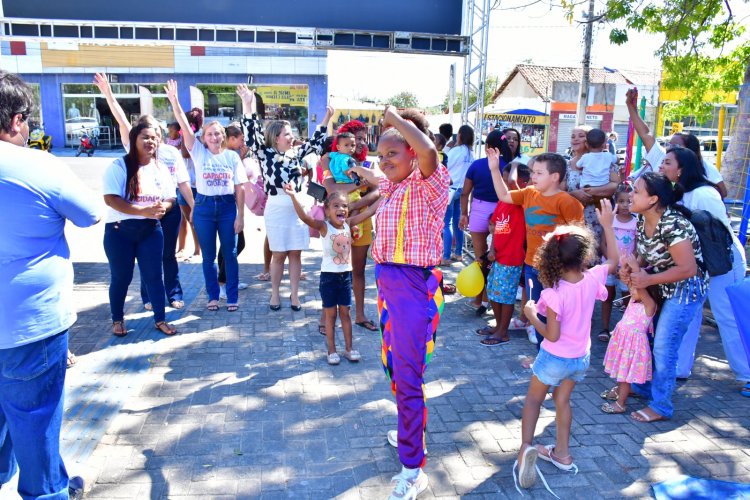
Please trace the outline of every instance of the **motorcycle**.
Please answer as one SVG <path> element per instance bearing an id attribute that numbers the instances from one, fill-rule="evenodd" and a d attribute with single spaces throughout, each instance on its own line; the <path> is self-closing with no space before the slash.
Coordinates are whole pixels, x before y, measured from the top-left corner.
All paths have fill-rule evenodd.
<path id="1" fill-rule="evenodd" d="M 36 149 L 44 151 L 49 151 L 51 148 L 51 136 L 45 134 L 43 127 L 37 123 L 33 123 L 31 127 L 31 131 L 29 135 L 28 146 L 30 148 Z"/>
<path id="2" fill-rule="evenodd" d="M 80 142 L 76 155 L 77 157 L 85 153 L 88 157 L 92 157 L 98 145 L 98 141 L 97 137 L 93 135 L 89 135 L 85 130 L 79 138 Z"/>

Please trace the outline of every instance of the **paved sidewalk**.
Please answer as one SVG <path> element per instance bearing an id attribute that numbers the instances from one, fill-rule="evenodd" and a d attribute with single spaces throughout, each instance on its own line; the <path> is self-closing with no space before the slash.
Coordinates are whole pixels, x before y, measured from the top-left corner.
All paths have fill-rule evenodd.
<path id="1" fill-rule="evenodd" d="M 141 313 L 135 281 L 128 302 L 129 336 L 119 340 L 110 335 L 106 292 L 108 271 L 105 263 L 76 263 L 76 298 L 80 306 L 80 319 L 71 332 L 71 346 L 80 359 L 69 375 L 63 447 L 69 470 L 89 476 L 89 498 L 333 498 L 385 498 L 390 491 L 389 480 L 399 469 L 396 451 L 387 445 L 384 432 L 396 425 L 395 407 L 379 362 L 377 335 L 355 327 L 355 346 L 363 352 L 363 362 L 330 367 L 325 363 L 323 338 L 317 333 L 319 299 L 316 280 L 317 254 L 309 251 L 304 262 L 311 279 L 303 284 L 303 312 L 293 313 L 285 300 L 281 313 L 269 312 L 267 284 L 256 282 L 243 294 L 240 313 L 205 311 L 205 298 L 197 293 L 203 278 L 198 264 L 181 264 L 183 283 L 191 292 L 186 310 L 169 314 L 181 333 L 168 339 L 154 331 L 149 315 Z M 633 423 L 628 417 L 601 414 L 599 392 L 611 384 L 599 369 L 605 346 L 595 341 L 589 378 L 575 390 L 572 452 L 581 471 L 575 476 L 540 465 L 554 491 L 563 498 L 649 496 L 649 485 L 681 473 L 750 483 L 750 401 L 738 396 L 739 385 L 731 380 L 716 331 L 705 327 L 695 376 L 677 390 L 675 420 L 648 425 Z M 427 373 L 429 401 L 428 463 L 430 487 L 423 497 L 505 498 L 517 496 L 510 473 L 520 441 L 520 413 L 530 372 L 519 367 L 518 358 L 534 351 L 520 331 L 509 345 L 492 348 L 481 347 L 473 330 L 483 324 L 453 295 L 446 306 L 435 355 Z M 539 423 L 540 442 L 551 442 L 554 431 L 554 406 L 548 400 Z M 241 275 L 247 279 L 261 269 L 257 264 L 241 264 Z M 374 288 L 368 287 L 368 314 L 375 318 Z M 540 484 L 531 491 L 533 496 L 549 497 Z"/>
<path id="2" fill-rule="evenodd" d="M 303 264 L 311 279 L 302 286 L 303 311 L 292 312 L 287 298 L 280 313 L 268 310 L 269 284 L 251 280 L 260 270 L 262 233 L 255 231 L 256 220 L 248 218 L 248 248 L 240 258 L 241 278 L 252 286 L 241 294 L 240 312 L 207 312 L 200 264 L 180 264 L 187 308 L 167 313 L 181 333 L 168 338 L 153 330 L 153 321 L 140 305 L 137 272 L 125 307 L 130 334 L 122 340 L 111 336 L 107 291 L 109 271 L 101 250 L 101 228 L 69 231 L 75 264 L 75 296 L 80 318 L 71 331 L 71 346 L 79 361 L 68 373 L 62 448 L 70 473 L 84 475 L 90 487 L 86 498 L 354 498 L 386 498 L 391 491 L 390 478 L 400 470 L 396 451 L 386 443 L 385 432 L 396 427 L 396 408 L 380 363 L 378 335 L 354 326 L 355 346 L 364 356 L 359 364 L 326 365 L 324 339 L 317 331 L 320 303 L 317 280 L 319 252 L 305 252 Z M 739 396 L 740 384 L 732 380 L 716 329 L 704 326 L 694 376 L 677 388 L 673 421 L 639 425 L 624 415 L 603 415 L 598 394 L 612 384 L 600 368 L 606 346 L 594 339 L 590 374 L 573 392 L 574 420 L 571 451 L 581 471 L 576 476 L 539 464 L 553 490 L 562 498 L 650 497 L 650 484 L 682 474 L 750 483 L 750 400 Z M 463 298 L 449 295 L 432 362 L 426 373 L 429 415 L 427 440 L 429 488 L 420 498 L 518 498 L 510 472 L 520 443 L 520 414 L 531 371 L 520 368 L 519 358 L 535 351 L 522 331 L 512 333 L 512 343 L 494 348 L 481 347 L 474 330 L 486 324 L 463 306 Z M 548 399 L 538 425 L 538 442 L 554 442 L 554 406 Z M 375 294 L 371 265 L 368 269 L 367 313 L 376 320 Z M 532 497 L 552 498 L 539 483 L 529 492 Z M 16 498 L 11 485 L 0 490 L 0 499 Z M 451 282 L 461 266 L 455 265 L 446 274 Z M 631 400 L 630 410 L 642 407 L 638 400 Z M 344 343 L 337 329 L 339 348 Z"/>

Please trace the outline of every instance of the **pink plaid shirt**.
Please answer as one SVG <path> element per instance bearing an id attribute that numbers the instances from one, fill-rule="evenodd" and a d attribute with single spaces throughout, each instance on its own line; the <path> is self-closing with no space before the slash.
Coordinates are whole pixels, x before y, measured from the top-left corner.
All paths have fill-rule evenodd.
<path id="1" fill-rule="evenodd" d="M 425 180 L 419 169 L 415 169 L 408 177 L 396 185 L 383 177 L 379 183 L 379 189 L 382 200 L 376 214 L 376 224 L 377 234 L 372 249 L 373 260 L 378 263 L 388 263 L 405 264 L 421 267 L 439 266 L 442 255 L 442 235 L 445 214 L 448 203 L 448 190 L 450 179 L 447 168 L 440 164 L 433 174 Z"/>

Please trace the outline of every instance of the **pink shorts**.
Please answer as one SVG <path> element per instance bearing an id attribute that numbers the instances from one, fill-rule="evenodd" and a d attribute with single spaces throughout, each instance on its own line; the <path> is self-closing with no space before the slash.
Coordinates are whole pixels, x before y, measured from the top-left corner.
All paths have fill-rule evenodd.
<path id="1" fill-rule="evenodd" d="M 489 202 L 473 198 L 472 199 L 470 209 L 468 230 L 472 232 L 488 233 L 489 229 L 488 230 L 489 221 L 496 207 L 497 203 L 495 202 Z"/>

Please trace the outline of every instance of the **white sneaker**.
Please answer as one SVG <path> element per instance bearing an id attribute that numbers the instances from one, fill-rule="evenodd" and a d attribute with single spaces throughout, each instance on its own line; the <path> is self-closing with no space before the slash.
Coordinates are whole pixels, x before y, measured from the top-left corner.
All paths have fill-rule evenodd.
<path id="1" fill-rule="evenodd" d="M 415 469 L 409 469 L 402 466 L 402 471 L 397 475 L 392 478 L 392 483 L 395 483 L 393 491 L 388 500 L 414 500 L 422 492 L 427 488 L 429 482 L 428 477 L 421 468 Z"/>
<path id="2" fill-rule="evenodd" d="M 517 317 L 513 317 L 509 323 L 509 327 L 508 328 L 512 330 L 519 329 L 525 329 L 528 325 L 529 324 Z"/>
<path id="3" fill-rule="evenodd" d="M 249 286 L 247 283 L 241 282 L 238 285 L 238 290 L 244 290 L 248 288 Z"/>
<path id="4" fill-rule="evenodd" d="M 220 285 L 220 289 L 219 300 L 227 300 L 226 286 L 224 285 Z"/>
<path id="5" fill-rule="evenodd" d="M 539 343 L 538 342 L 535 329 L 532 325 L 527 325 L 526 330 L 529 342 L 535 345 Z"/>
<path id="6" fill-rule="evenodd" d="M 398 434 L 397 430 L 391 430 L 387 432 L 387 440 L 390 445 L 395 448 L 398 448 Z M 428 456 L 428 452 L 425 446 L 424 454 Z"/>

